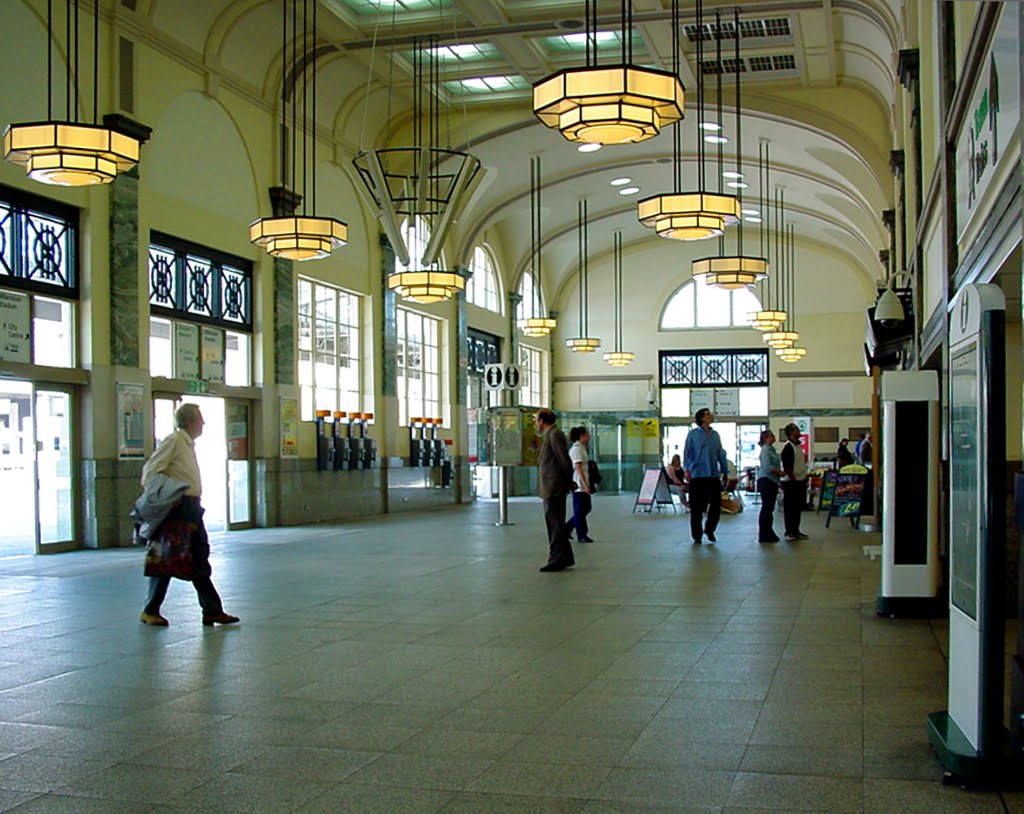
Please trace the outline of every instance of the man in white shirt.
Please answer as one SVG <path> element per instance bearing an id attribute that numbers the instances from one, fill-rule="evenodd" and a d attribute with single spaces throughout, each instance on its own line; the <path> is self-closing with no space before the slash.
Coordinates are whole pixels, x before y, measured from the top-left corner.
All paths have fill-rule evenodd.
<path id="1" fill-rule="evenodd" d="M 191 529 L 192 580 L 202 611 L 202 624 L 207 625 L 236 623 L 240 618 L 225 613 L 219 596 L 211 580 L 212 570 L 209 563 L 209 541 L 202 517 L 203 511 L 200 502 L 202 491 L 200 471 L 195 451 L 195 441 L 203 432 L 204 420 L 198 406 L 194 404 L 182 404 L 175 413 L 176 431 L 163 439 L 143 468 L 142 483 L 144 489 L 155 475 L 162 474 L 188 485 L 180 504 L 172 509 L 166 520 L 184 521 Z M 154 626 L 168 626 L 168 621 L 160 615 L 160 607 L 168 589 L 171 576 L 149 577 L 149 589 L 146 606 L 140 616 L 140 622 Z"/>
<path id="2" fill-rule="evenodd" d="M 780 456 L 785 477 L 782 483 L 783 497 L 783 509 L 785 528 L 785 537 L 790 541 L 806 539 L 809 536 L 800 531 L 801 517 L 807 501 L 807 458 L 802 446 L 800 430 L 795 423 L 790 423 L 784 429 L 787 439 Z"/>
<path id="3" fill-rule="evenodd" d="M 576 488 L 573 494 L 573 516 L 567 524 L 566 531 L 570 538 L 574 529 L 577 534 L 577 538 L 580 543 L 590 543 L 594 541 L 589 536 L 589 529 L 587 518 L 592 508 L 592 500 L 591 495 L 594 491 L 589 481 L 589 458 L 588 445 L 591 436 L 584 426 L 571 428 L 569 457 L 573 465 L 573 480 Z"/>

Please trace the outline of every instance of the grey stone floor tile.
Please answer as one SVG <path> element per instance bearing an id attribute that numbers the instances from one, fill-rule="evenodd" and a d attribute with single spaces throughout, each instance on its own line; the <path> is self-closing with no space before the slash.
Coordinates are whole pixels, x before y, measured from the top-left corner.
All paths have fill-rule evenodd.
<path id="1" fill-rule="evenodd" d="M 379 758 L 352 776 L 352 781 L 359 783 L 373 783 L 388 786 L 458 791 L 467 789 L 469 785 L 493 764 L 493 760 L 407 754 L 389 753 Z"/>
<path id="2" fill-rule="evenodd" d="M 114 763 L 91 760 L 87 758 L 52 752 L 44 747 L 22 753 L 0 762 L 0 781 L 4 788 L 25 792 L 41 793 L 50 791 L 85 778 L 103 769 L 109 768 Z"/>
<path id="3" fill-rule="evenodd" d="M 594 797 L 600 799 L 665 806 L 670 805 L 695 808 L 705 807 L 717 810 L 725 803 L 736 776 L 734 772 L 705 772 L 692 770 L 640 769 L 620 767 L 613 769 Z"/>
<path id="4" fill-rule="evenodd" d="M 440 814 L 507 814 L 579 814 L 587 803 L 583 800 L 563 799 L 548 797 L 535 797 L 486 793 L 459 793 L 446 805 L 440 810 Z"/>
<path id="5" fill-rule="evenodd" d="M 803 811 L 819 811 L 861 813 L 863 804 L 862 779 L 804 775 L 740 773 L 737 777 L 728 797 L 727 806 L 756 806 L 772 808 L 786 808 Z"/>
<path id="6" fill-rule="evenodd" d="M 16 814 L 147 814 L 153 809 L 149 803 L 128 802 L 106 799 L 91 799 L 55 794 L 45 794 L 34 798 L 10 810 Z"/>
<path id="7" fill-rule="evenodd" d="M 175 768 L 119 763 L 63 785 L 55 789 L 55 793 L 100 799 L 157 804 L 171 800 L 211 779 L 215 772 L 205 767 L 193 766 L 188 772 Z"/>
<path id="8" fill-rule="evenodd" d="M 419 727 L 411 726 L 397 726 L 375 723 L 362 723 L 354 725 L 348 722 L 333 721 L 321 725 L 303 735 L 296 741 L 304 746 L 332 749 L 345 749 L 357 751 L 380 752 L 390 751 L 423 730 Z"/>
<path id="9" fill-rule="evenodd" d="M 440 728 L 433 728 L 425 730 L 398 744 L 392 751 L 397 753 L 423 755 L 444 755 L 448 757 L 464 757 L 470 759 L 498 759 L 513 749 L 523 736 L 519 734 L 492 732 L 464 731 Z"/>
<path id="10" fill-rule="evenodd" d="M 750 745 L 743 756 L 740 768 L 741 772 L 772 774 L 812 775 L 830 777 L 843 777 L 862 778 L 865 768 L 865 761 L 860 744 L 854 744 L 844 748 L 821 748 L 794 746 L 776 746 Z"/>
<path id="11" fill-rule="evenodd" d="M 28 802 L 39 795 L 33 792 L 27 792 L 19 790 L 0 787 L 0 812 L 6 812 L 11 810 Z"/>
<path id="12" fill-rule="evenodd" d="M 499 760 L 471 783 L 468 789 L 475 792 L 540 797 L 566 797 L 584 800 L 594 796 L 601 784 L 612 770 L 612 766 L 588 765 L 564 765 L 536 762 L 521 763 L 508 760 Z"/>
<path id="13" fill-rule="evenodd" d="M 279 777 L 228 773 L 219 776 L 177 797 L 174 803 L 186 811 L 218 811 L 224 814 L 279 814 L 293 811 L 327 791 L 329 786 L 307 781 L 298 782 Z"/>
<path id="14" fill-rule="evenodd" d="M 670 804 L 658 805 L 651 803 L 639 803 L 605 800 L 592 800 L 586 804 L 580 814 L 721 814 L 722 810 L 720 806 L 708 806 L 674 805 Z"/>
<path id="15" fill-rule="evenodd" d="M 947 787 L 938 782 L 940 775 L 935 782 L 867 778 L 863 781 L 864 791 L 864 814 L 885 814 L 897 810 L 903 814 L 1004 814 L 1004 808 L 998 794 L 991 792 L 970 792 L 957 787 Z"/>
<path id="16" fill-rule="evenodd" d="M 346 782 L 331 788 L 316 798 L 295 809 L 296 814 L 436 814 L 455 796 L 455 792 L 413 788 L 398 788 L 369 784 Z"/>
<path id="17" fill-rule="evenodd" d="M 619 737 L 583 737 L 561 734 L 537 734 L 525 735 L 504 756 L 506 760 L 523 763 L 539 763 L 559 765 L 581 765 L 614 766 L 626 755 L 634 742 L 632 739 Z"/>
<path id="18" fill-rule="evenodd" d="M 328 785 L 341 782 L 379 757 L 381 753 L 296 746 L 292 747 L 268 747 L 250 760 L 235 767 L 232 771 L 239 774 L 277 776 L 297 781 L 308 781 Z"/>

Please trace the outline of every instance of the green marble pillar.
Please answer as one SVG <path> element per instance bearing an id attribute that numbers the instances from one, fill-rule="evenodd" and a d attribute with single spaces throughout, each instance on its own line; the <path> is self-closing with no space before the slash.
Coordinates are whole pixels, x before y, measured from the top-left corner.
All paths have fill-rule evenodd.
<path id="1" fill-rule="evenodd" d="M 110 185 L 110 220 L 111 362 L 112 366 L 140 367 L 139 282 L 140 251 L 139 242 L 139 175 L 136 167 L 128 172 L 119 173 Z"/>
<path id="2" fill-rule="evenodd" d="M 382 277 L 381 281 L 382 299 L 381 317 L 382 365 L 382 377 L 381 388 L 384 398 L 393 398 L 397 396 L 397 295 L 388 286 L 388 277 L 394 272 L 396 265 L 395 253 L 387 237 L 382 233 L 379 240 L 382 251 Z"/>
<path id="3" fill-rule="evenodd" d="M 519 347 L 517 321 L 518 309 L 523 300 L 522 296 L 517 292 L 513 292 L 508 295 L 509 311 L 509 332 L 507 364 L 519 364 Z M 519 399 L 518 391 L 510 392 L 512 406 L 518 405 Z"/>
<path id="4" fill-rule="evenodd" d="M 457 453 L 453 462 L 454 472 L 455 498 L 458 503 L 472 501 L 472 481 L 468 463 L 467 444 L 469 435 L 468 426 L 467 395 L 469 379 L 468 370 L 469 359 L 468 346 L 468 322 L 466 296 L 464 292 L 456 295 L 456 323 L 455 330 L 457 346 L 456 353 L 456 368 L 453 419 L 456 432 Z M 470 270 L 463 267 L 457 267 L 456 271 L 468 278 L 471 274 Z"/>
<path id="5" fill-rule="evenodd" d="M 274 257 L 274 289 L 274 361 L 275 383 L 281 385 L 295 385 L 297 376 L 295 330 L 297 315 L 295 299 L 295 281 L 292 261 Z"/>

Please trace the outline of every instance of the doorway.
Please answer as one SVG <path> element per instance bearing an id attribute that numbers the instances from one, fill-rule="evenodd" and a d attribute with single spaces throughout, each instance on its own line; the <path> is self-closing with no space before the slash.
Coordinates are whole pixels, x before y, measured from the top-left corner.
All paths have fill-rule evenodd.
<path id="1" fill-rule="evenodd" d="M 249 457 L 249 401 L 206 396 L 154 396 L 154 436 L 157 442 L 174 431 L 174 412 L 182 403 L 195 403 L 201 410 L 205 423 L 203 434 L 197 439 L 195 448 L 202 481 L 202 504 L 205 510 L 204 520 L 208 531 L 225 531 L 253 526 L 251 467 Z"/>
<path id="2" fill-rule="evenodd" d="M 758 446 L 761 431 L 767 426 L 763 422 L 749 423 L 741 423 L 726 421 L 715 421 L 713 427 L 719 434 L 723 447 L 729 460 L 739 473 L 758 466 L 760 450 Z M 691 425 L 669 425 L 664 428 L 663 439 L 663 452 L 666 463 L 676 454 L 683 456 L 686 438 L 691 428 Z"/>
<path id="3" fill-rule="evenodd" d="M 0 490 L 9 509 L 0 528 L 0 556 L 24 555 L 65 550 L 75 546 L 75 512 L 72 447 L 72 393 L 68 390 L 36 384 L 28 381 L 4 380 L 0 385 Z"/>

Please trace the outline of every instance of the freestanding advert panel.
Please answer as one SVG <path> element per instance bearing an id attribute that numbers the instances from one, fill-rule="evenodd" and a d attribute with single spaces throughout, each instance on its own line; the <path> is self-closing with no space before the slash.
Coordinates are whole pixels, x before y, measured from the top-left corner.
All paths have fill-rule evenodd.
<path id="1" fill-rule="evenodd" d="M 940 438 L 938 374 L 934 371 L 883 372 L 881 382 L 883 421 L 883 461 L 882 583 L 877 603 L 878 614 L 890 616 L 934 614 L 944 607 L 937 598 L 941 572 L 938 547 L 938 521 Z"/>
<path id="2" fill-rule="evenodd" d="M 976 782 L 991 780 L 1007 769 L 1007 733 L 1003 719 L 1003 679 L 1005 530 L 1005 300 L 998 285 L 967 285 L 951 304 L 949 320 L 949 374 L 948 379 L 950 495 L 949 500 L 950 580 L 949 613 L 949 710 L 928 715 L 928 736 L 946 769 L 947 781 Z"/>

